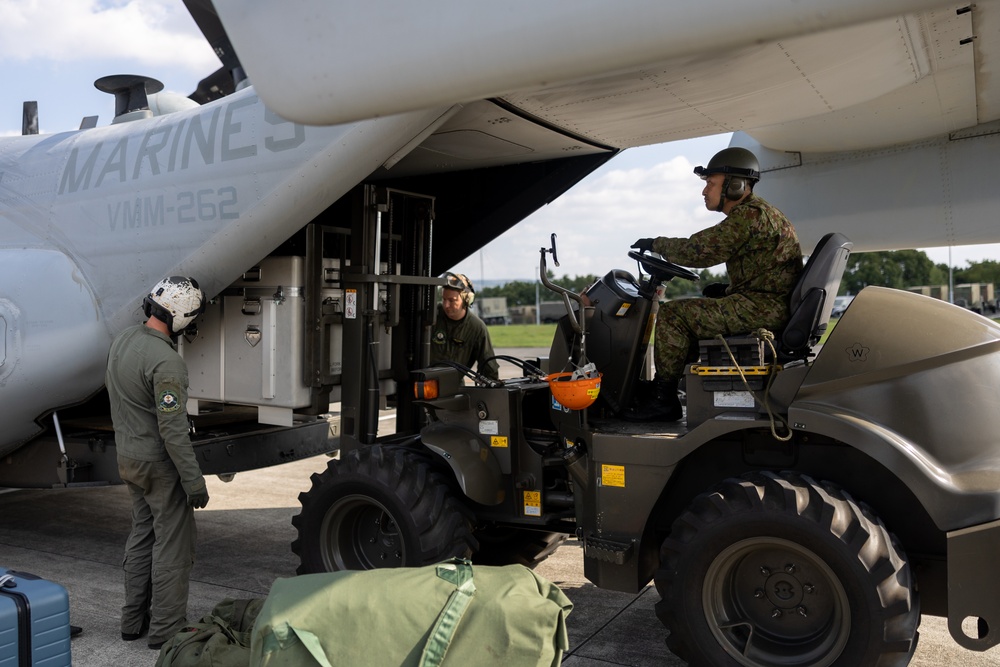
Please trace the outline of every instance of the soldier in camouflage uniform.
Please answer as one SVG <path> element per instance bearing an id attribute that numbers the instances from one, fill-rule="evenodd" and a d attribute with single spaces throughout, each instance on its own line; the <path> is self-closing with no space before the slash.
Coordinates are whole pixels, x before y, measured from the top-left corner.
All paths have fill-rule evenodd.
<path id="1" fill-rule="evenodd" d="M 499 380 L 499 369 L 496 361 L 487 326 L 478 316 L 469 309 L 474 299 L 474 289 L 470 280 L 464 274 L 445 273 L 448 283 L 443 290 L 442 302 L 438 307 L 437 317 L 431 333 L 431 364 L 441 361 L 452 361 L 470 368 L 474 362 L 479 373 L 493 380 Z"/>
<path id="2" fill-rule="evenodd" d="M 697 167 L 694 172 L 706 182 L 703 192 L 706 208 L 727 214 L 723 221 L 688 238 L 670 238 L 664 237 L 640 239 L 632 246 L 642 252 L 655 252 L 680 265 L 702 268 L 725 262 L 730 284 L 706 287 L 705 298 L 677 300 L 662 304 L 657 315 L 654 344 L 656 375 L 652 397 L 629 412 L 633 419 L 675 421 L 683 416 L 676 389 L 687 361 L 696 357 L 698 341 L 716 336 L 743 334 L 759 328 L 780 331 L 789 318 L 789 298 L 802 270 L 802 254 L 795 230 L 786 217 L 776 208 L 752 192 L 753 185 L 759 178 L 759 164 L 752 152 L 741 148 L 728 148 L 714 155 L 707 167 Z"/>

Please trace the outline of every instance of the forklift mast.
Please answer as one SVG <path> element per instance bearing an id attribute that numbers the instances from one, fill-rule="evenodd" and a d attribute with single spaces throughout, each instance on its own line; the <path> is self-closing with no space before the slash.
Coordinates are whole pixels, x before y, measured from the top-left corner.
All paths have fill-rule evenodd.
<path id="1" fill-rule="evenodd" d="M 411 369 L 425 366 L 429 358 L 429 333 L 435 308 L 435 287 L 444 281 L 430 275 L 435 198 L 389 188 L 364 184 L 351 196 L 349 261 L 343 272 L 343 366 L 341 382 L 341 450 L 345 451 L 375 443 L 378 437 L 378 410 L 390 406 L 396 407 L 396 433 L 403 435 L 420 431 L 419 414 L 413 407 Z M 384 344 L 389 346 L 389 367 L 380 367 L 379 359 L 385 358 Z M 321 230 L 315 234 L 315 241 L 322 246 Z M 318 318 L 323 317 L 321 303 Z"/>

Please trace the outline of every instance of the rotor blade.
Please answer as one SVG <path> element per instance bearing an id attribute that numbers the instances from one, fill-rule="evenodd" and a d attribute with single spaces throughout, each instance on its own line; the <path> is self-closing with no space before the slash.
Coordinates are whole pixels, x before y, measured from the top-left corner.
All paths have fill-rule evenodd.
<path id="1" fill-rule="evenodd" d="M 197 90 L 188 97 L 202 104 L 234 92 L 236 81 L 245 78 L 240 61 L 220 20 L 211 0 L 183 0 L 190 14 L 221 62 L 223 67 L 201 81 Z"/>

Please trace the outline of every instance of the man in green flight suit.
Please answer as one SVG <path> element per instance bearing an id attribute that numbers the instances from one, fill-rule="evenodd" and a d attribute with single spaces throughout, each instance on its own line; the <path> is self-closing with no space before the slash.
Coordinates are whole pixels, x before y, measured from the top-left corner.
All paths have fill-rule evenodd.
<path id="1" fill-rule="evenodd" d="M 801 250 L 795 230 L 784 214 L 753 192 L 753 185 L 761 178 L 757 157 L 747 149 L 732 147 L 718 152 L 705 167 L 696 167 L 694 172 L 706 182 L 702 194 L 707 208 L 727 215 L 723 221 L 688 238 L 643 238 L 631 246 L 642 252 L 654 252 L 679 265 L 702 268 L 725 262 L 729 280 L 729 285 L 709 285 L 702 298 L 671 301 L 660 305 L 656 320 L 654 340 L 654 359 L 656 375 L 651 396 L 630 409 L 626 416 L 636 420 L 675 421 L 683 417 L 676 387 L 688 360 L 696 357 L 698 341 L 719 335 L 737 335 L 764 328 L 778 333 L 789 319 L 789 300 L 803 267 Z"/>
<path id="2" fill-rule="evenodd" d="M 148 648 L 158 649 L 186 624 L 190 572 L 194 561 L 196 530 L 193 509 L 206 507 L 210 497 L 191 444 L 186 406 L 188 385 L 187 365 L 177 352 L 174 339 L 204 309 L 204 295 L 194 279 L 174 275 L 159 282 L 142 303 L 147 321 L 121 332 L 111 345 L 106 376 L 120 475 L 127 486 L 132 500 L 132 529 L 127 540 L 124 559 L 125 597 L 121 620 L 122 640 L 136 641 L 148 630 Z"/>
<path id="3" fill-rule="evenodd" d="M 443 288 L 442 301 L 437 310 L 437 316 L 431 332 L 431 364 L 442 361 L 451 361 L 470 368 L 474 362 L 479 373 L 492 380 L 499 380 L 499 368 L 494 353 L 487 326 L 470 308 L 474 300 L 474 289 L 472 283 L 465 275 L 448 272 L 444 276 L 449 283 Z"/>

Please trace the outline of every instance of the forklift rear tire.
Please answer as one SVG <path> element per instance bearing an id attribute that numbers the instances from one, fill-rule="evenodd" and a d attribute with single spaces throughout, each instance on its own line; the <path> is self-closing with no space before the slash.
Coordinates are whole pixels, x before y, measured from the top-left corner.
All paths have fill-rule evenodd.
<path id="1" fill-rule="evenodd" d="M 375 445 L 359 448 L 343 455 L 340 461 L 330 461 L 327 470 L 313 475 L 311 489 L 299 495 L 302 511 L 291 520 L 298 531 L 298 538 L 292 544 L 292 550 L 300 557 L 299 574 L 345 570 L 363 570 L 387 567 L 414 567 L 438 562 L 453 557 L 469 557 L 476 546 L 470 514 L 457 500 L 443 475 L 433 470 L 426 458 L 402 448 Z"/>
<path id="2" fill-rule="evenodd" d="M 773 667 L 852 665 L 907 666 L 917 645 L 920 605 L 906 557 L 877 515 L 839 488 L 795 473 L 760 472 L 729 480 L 697 498 L 675 522 L 661 549 L 661 567 L 654 579 L 662 599 L 656 606 L 657 615 L 670 632 L 667 647 L 691 664 L 716 666 Z"/>

